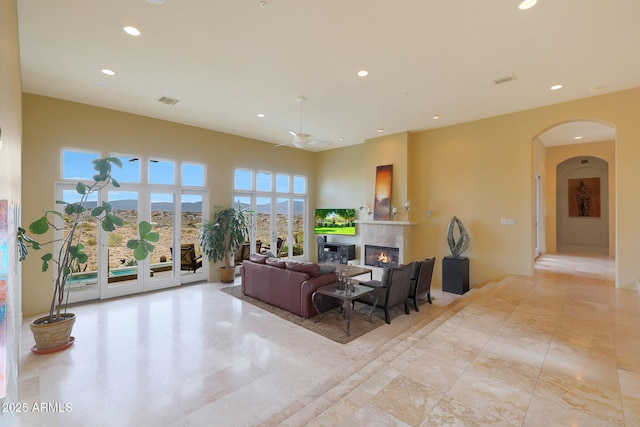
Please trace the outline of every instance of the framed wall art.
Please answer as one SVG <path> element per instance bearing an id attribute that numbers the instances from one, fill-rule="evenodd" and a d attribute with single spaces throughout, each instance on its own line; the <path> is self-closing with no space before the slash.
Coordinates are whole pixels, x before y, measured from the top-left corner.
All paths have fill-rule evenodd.
<path id="1" fill-rule="evenodd" d="M 374 204 L 374 220 L 390 220 L 391 208 L 391 198 L 393 169 L 393 165 L 385 165 L 383 166 L 378 166 L 376 169 L 375 197 Z"/>
<path id="2" fill-rule="evenodd" d="M 601 204 L 600 177 L 593 177 L 591 178 L 576 178 L 568 179 L 568 195 L 569 217 L 601 217 Z"/>

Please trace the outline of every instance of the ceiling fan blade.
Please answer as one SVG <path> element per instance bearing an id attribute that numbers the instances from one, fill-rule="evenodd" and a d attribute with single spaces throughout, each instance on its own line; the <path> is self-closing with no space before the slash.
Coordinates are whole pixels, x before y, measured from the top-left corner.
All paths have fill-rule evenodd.
<path id="1" fill-rule="evenodd" d="M 307 143 L 310 145 L 323 144 L 331 145 L 335 145 L 335 143 L 331 141 L 321 140 L 312 139 L 307 141 Z"/>
<path id="2" fill-rule="evenodd" d="M 275 147 L 279 147 L 286 146 L 294 145 L 294 142 L 286 142 L 288 143 L 284 143 L 275 145 Z"/>

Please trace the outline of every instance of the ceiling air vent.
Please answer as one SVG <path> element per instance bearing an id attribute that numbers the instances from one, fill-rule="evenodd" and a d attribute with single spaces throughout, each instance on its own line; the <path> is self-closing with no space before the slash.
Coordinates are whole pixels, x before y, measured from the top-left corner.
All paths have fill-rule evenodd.
<path id="1" fill-rule="evenodd" d="M 178 103 L 179 101 L 179 100 L 164 96 L 161 96 L 158 100 L 158 101 L 168 105 L 174 105 Z"/>
<path id="2" fill-rule="evenodd" d="M 517 80 L 514 74 L 512 74 L 507 76 L 494 80 L 494 84 L 498 85 Z"/>

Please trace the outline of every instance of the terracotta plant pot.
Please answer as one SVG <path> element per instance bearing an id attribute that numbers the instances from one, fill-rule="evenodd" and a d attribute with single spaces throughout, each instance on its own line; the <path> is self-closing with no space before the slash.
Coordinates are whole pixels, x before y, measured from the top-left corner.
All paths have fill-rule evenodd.
<path id="1" fill-rule="evenodd" d="M 228 268 L 224 267 L 220 267 L 219 271 L 220 273 L 220 281 L 223 283 L 232 283 L 234 282 L 235 274 L 235 269 L 234 267 Z"/>
<path id="2" fill-rule="evenodd" d="M 74 313 L 65 313 L 64 320 L 53 323 L 44 323 L 48 318 L 48 316 L 41 317 L 36 319 L 31 322 L 30 327 L 34 337 L 36 344 L 31 350 L 35 353 L 49 353 L 62 350 L 69 347 L 73 342 L 73 337 L 71 337 L 71 333 L 76 317 Z"/>

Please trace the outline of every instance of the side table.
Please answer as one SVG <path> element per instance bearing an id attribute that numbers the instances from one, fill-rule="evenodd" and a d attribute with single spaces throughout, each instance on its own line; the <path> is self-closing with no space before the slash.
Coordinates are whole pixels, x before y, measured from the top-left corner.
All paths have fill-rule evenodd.
<path id="1" fill-rule="evenodd" d="M 317 312 L 323 314 L 319 311 L 317 302 L 319 298 L 326 296 L 339 299 L 341 301 L 344 312 L 344 317 L 346 321 L 346 335 L 350 337 L 350 325 L 353 308 L 353 301 L 367 295 L 372 294 L 374 290 L 373 288 L 358 284 L 353 284 L 353 291 L 345 291 L 344 286 L 341 286 L 338 282 L 333 284 L 318 288 L 312 295 L 312 301 Z"/>

